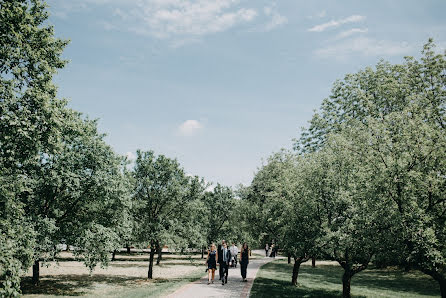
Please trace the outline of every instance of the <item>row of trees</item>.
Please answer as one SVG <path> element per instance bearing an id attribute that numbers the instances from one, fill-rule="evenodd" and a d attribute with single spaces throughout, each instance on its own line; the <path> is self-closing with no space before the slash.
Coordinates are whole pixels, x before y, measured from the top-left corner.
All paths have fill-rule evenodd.
<path id="1" fill-rule="evenodd" d="M 433 40 L 425 44 L 420 61 L 407 56 L 404 63 L 394 65 L 381 61 L 374 69 L 370 68 L 349 75 L 334 84 L 331 96 L 323 101 L 321 108 L 312 118 L 309 126 L 295 142 L 294 152 L 283 151 L 272 155 L 256 175 L 251 186 L 245 191 L 247 200 L 252 202 L 260 224 L 257 228 L 279 242 L 282 249 L 295 259 L 291 283 L 296 284 L 300 264 L 313 256 L 335 260 L 345 269 L 342 278 L 344 297 L 350 297 L 350 283 L 353 276 L 366 268 L 372 262 L 379 266 L 397 265 L 420 270 L 439 282 L 442 297 L 446 297 L 446 135 L 445 127 L 446 71 L 445 54 L 435 54 Z"/>
<path id="2" fill-rule="evenodd" d="M 91 271 L 99 264 L 106 267 L 117 250 L 124 246 L 150 247 L 148 278 L 152 278 L 154 257 L 158 251 L 158 264 L 161 258 L 161 250 L 164 245 L 182 250 L 187 248 L 202 249 L 210 242 L 229 237 L 238 242 L 248 239 L 239 219 L 243 214 L 242 204 L 230 188 L 218 185 L 211 190 L 202 178 L 188 176 L 177 161 L 150 151 L 139 151 L 133 164 L 113 151 L 98 131 L 96 122 L 69 108 L 66 100 L 57 98 L 57 89 L 52 80 L 57 71 L 65 66 L 66 61 L 60 57 L 68 41 L 54 37 L 54 28 L 47 23 L 46 4 L 40 0 L 0 0 L 0 241 L 0 296 L 16 296 L 20 294 L 20 276 L 32 266 L 34 284 L 39 283 L 39 268 L 57 257 L 62 243 L 73 246 L 73 252 Z"/>

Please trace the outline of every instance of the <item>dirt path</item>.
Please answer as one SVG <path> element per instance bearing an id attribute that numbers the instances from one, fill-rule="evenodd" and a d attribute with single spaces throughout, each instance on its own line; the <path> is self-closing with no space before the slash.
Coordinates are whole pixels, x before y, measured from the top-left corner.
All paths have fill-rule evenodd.
<path id="1" fill-rule="evenodd" d="M 248 297 L 253 283 L 258 270 L 262 265 L 275 259 L 266 257 L 264 258 L 251 259 L 247 271 L 247 278 L 248 282 L 243 282 L 241 277 L 240 266 L 236 268 L 230 268 L 228 276 L 228 284 L 222 285 L 218 278 L 218 270 L 216 273 L 216 279 L 214 284 L 207 285 L 207 275 L 195 282 L 184 286 L 168 296 L 166 297 L 172 298 L 195 297 Z M 255 252 L 259 254 L 264 253 L 264 251 Z"/>

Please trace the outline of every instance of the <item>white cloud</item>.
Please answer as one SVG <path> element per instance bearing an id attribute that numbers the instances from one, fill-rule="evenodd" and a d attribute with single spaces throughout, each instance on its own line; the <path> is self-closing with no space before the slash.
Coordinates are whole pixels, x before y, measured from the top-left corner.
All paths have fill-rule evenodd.
<path id="1" fill-rule="evenodd" d="M 195 120 L 187 120 L 181 124 L 178 128 L 180 135 L 185 136 L 192 136 L 194 135 L 203 128 L 203 126 L 199 121 Z"/>
<path id="2" fill-rule="evenodd" d="M 136 155 L 132 152 L 126 152 L 125 156 L 126 156 L 129 161 L 133 161 L 136 160 Z"/>
<path id="3" fill-rule="evenodd" d="M 413 51 L 413 46 L 412 46 L 406 42 L 399 42 L 383 40 L 379 40 L 363 37 L 359 37 L 351 39 L 345 40 L 336 44 L 332 45 L 316 50 L 315 53 L 318 57 L 344 59 L 351 55 L 378 56 L 391 56 L 408 54 Z"/>
<path id="4" fill-rule="evenodd" d="M 264 13 L 268 18 L 269 16 L 270 20 L 266 25 L 265 27 L 266 31 L 269 31 L 288 22 L 288 19 L 277 11 L 275 5 L 271 6 L 268 6 L 264 7 Z"/>
<path id="5" fill-rule="evenodd" d="M 238 0 L 194 0 L 141 0 L 137 2 L 137 9 L 132 9 L 127 12 L 118 11 L 114 14 L 121 16 L 122 20 L 131 19 L 138 24 L 133 25 L 131 31 L 140 34 L 150 35 L 159 38 L 166 38 L 177 35 L 201 36 L 214 33 L 225 31 L 237 25 L 250 22 L 257 16 L 256 10 L 250 8 L 238 7 Z"/>
<path id="6" fill-rule="evenodd" d="M 343 31 L 336 35 L 335 39 L 342 39 L 358 33 L 366 33 L 368 32 L 368 28 L 360 29 L 362 28 L 353 28 L 345 31 Z"/>
<path id="7" fill-rule="evenodd" d="M 343 24 L 360 22 L 361 21 L 365 20 L 366 18 L 365 16 L 357 15 L 354 15 L 338 20 L 333 20 L 329 22 L 318 25 L 315 26 L 309 29 L 308 30 L 308 31 L 313 32 L 322 32 L 330 28 L 337 27 Z"/>

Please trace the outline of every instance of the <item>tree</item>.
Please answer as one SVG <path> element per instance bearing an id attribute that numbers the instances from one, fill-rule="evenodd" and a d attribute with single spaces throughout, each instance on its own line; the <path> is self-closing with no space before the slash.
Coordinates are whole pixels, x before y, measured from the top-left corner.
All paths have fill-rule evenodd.
<path id="1" fill-rule="evenodd" d="M 231 188 L 217 184 L 213 190 L 205 193 L 204 201 L 206 213 L 206 223 L 205 227 L 206 243 L 208 244 L 230 237 L 231 222 L 229 220 L 231 219 L 231 215 L 235 207 L 235 201 L 234 194 Z"/>
<path id="2" fill-rule="evenodd" d="M 293 271 L 291 281 L 292 285 L 297 285 L 298 276 L 300 265 L 320 253 L 319 252 L 318 242 L 322 235 L 322 219 L 319 211 L 321 207 L 318 205 L 319 199 L 318 195 L 319 185 L 315 186 L 315 173 L 313 160 L 310 158 L 302 158 L 294 156 L 290 154 L 288 158 L 291 165 L 280 180 L 282 184 L 282 195 L 286 195 L 287 199 L 284 203 L 284 216 L 287 220 L 281 230 L 282 239 L 281 237 L 282 248 L 294 261 Z"/>
<path id="3" fill-rule="evenodd" d="M 444 166 L 445 154 L 445 100 L 446 96 L 445 75 L 446 64 L 443 54 L 435 54 L 433 41 L 429 40 L 423 50 L 423 56 L 420 62 L 408 56 L 404 64 L 394 65 L 381 61 L 375 69 L 369 68 L 352 75 L 347 75 L 344 80 L 335 83 L 331 96 L 323 102 L 320 112 L 316 113 L 311 121 L 310 126 L 295 143 L 295 147 L 300 153 L 317 152 L 326 147 L 330 136 L 337 135 L 352 142 L 342 142 L 343 150 L 349 152 L 346 157 L 353 159 L 353 167 L 358 172 L 355 176 L 357 180 L 362 182 L 368 192 L 361 195 L 371 201 L 378 202 L 392 213 L 388 215 L 390 232 L 396 245 L 392 245 L 392 255 L 396 251 L 404 256 L 404 262 L 430 275 L 439 282 L 442 296 L 446 297 L 445 238 L 444 226 L 446 210 L 444 194 L 445 182 Z"/>
<path id="4" fill-rule="evenodd" d="M 126 181 L 123 171 L 123 162 L 103 140 L 104 136 L 98 133 L 96 121 L 81 118 L 81 114 L 67 109 L 64 112 L 63 134 L 61 138 L 58 152 L 51 154 L 40 154 L 40 167 L 33 172 L 36 181 L 34 195 L 25 197 L 22 200 L 27 217 L 34 223 L 37 236 L 33 270 L 33 281 L 38 284 L 39 274 L 39 264 L 53 259 L 57 253 L 57 244 L 64 240 L 68 244 L 73 244 L 77 247 L 74 253 L 83 257 L 86 265 L 92 270 L 100 260 L 106 266 L 110 254 L 118 244 L 118 230 L 122 227 L 121 216 L 128 209 L 129 199 L 129 186 Z"/>
<path id="5" fill-rule="evenodd" d="M 24 270 L 29 264 L 29 253 L 35 249 L 35 240 L 39 235 L 33 231 L 35 223 L 30 220 L 25 212 L 26 206 L 19 202 L 34 195 L 36 181 L 34 175 L 35 171 L 40 167 L 39 155 L 54 153 L 59 147 L 60 127 L 63 119 L 62 112 L 66 102 L 56 99 L 56 88 L 52 83 L 52 76 L 67 63 L 60 56 L 67 42 L 54 37 L 54 29 L 44 23 L 48 17 L 43 1 L 0 1 L 0 174 L 2 181 L 6 177 L 13 179 L 9 182 L 12 188 L 2 188 L 2 235 L 7 245 L 0 252 L 0 258 L 7 261 L 2 268 L 2 288 L 10 295 L 18 294 L 19 268 Z M 14 245 L 21 243 L 22 247 L 18 248 Z M 14 226 L 21 221 L 22 225 Z"/>
<path id="6" fill-rule="evenodd" d="M 134 170 L 134 197 L 133 201 L 134 207 L 135 231 L 136 236 L 139 242 L 150 247 L 150 255 L 148 273 L 148 279 L 153 279 L 153 264 L 155 252 L 155 248 L 163 243 L 163 236 L 171 231 L 172 228 L 179 224 L 177 220 L 181 215 L 184 206 L 193 199 L 188 192 L 188 184 L 189 180 L 180 166 L 177 160 L 170 159 L 162 155 L 156 156 L 153 151 L 142 152 L 138 149 Z"/>
<path id="7" fill-rule="evenodd" d="M 256 174 L 250 186 L 250 190 L 247 198 L 252 204 L 251 208 L 253 217 L 251 218 L 252 234 L 257 235 L 265 242 L 273 241 L 277 247 L 282 237 L 281 232 L 286 223 L 287 219 L 284 215 L 290 197 L 287 184 L 289 180 L 288 174 L 292 169 L 295 166 L 292 155 L 283 150 L 274 154 L 269 157 L 266 164 L 262 166 Z"/>

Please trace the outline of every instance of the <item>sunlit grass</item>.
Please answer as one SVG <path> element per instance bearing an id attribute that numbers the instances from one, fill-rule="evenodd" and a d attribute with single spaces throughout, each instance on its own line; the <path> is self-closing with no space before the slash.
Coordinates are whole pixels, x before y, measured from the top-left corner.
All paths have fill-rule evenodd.
<path id="1" fill-rule="evenodd" d="M 265 265 L 260 269 L 258 273 L 251 291 L 251 297 L 338 297 L 342 295 L 342 288 L 341 277 L 344 270 L 339 266 L 334 264 L 326 265 L 317 265 L 316 269 L 308 265 L 301 266 L 298 279 L 299 285 L 296 287 L 291 285 L 292 264 L 287 264 L 286 260 L 279 260 Z M 420 272 L 416 271 L 405 272 L 401 270 L 391 269 L 369 269 L 357 274 L 353 277 L 351 285 L 352 293 L 353 297 L 438 297 L 440 294 L 439 286 L 432 278 Z"/>

